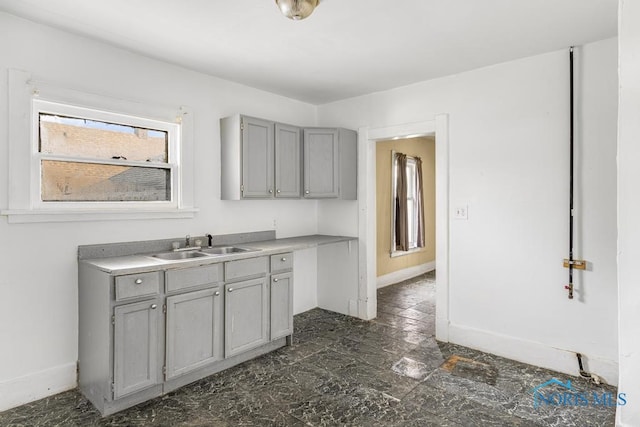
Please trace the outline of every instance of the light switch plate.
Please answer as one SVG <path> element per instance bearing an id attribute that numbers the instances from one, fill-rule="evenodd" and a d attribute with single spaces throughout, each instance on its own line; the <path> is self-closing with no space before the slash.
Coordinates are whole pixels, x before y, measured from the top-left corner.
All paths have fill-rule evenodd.
<path id="1" fill-rule="evenodd" d="M 466 205 L 462 205 L 464 206 L 459 206 L 455 207 L 454 212 L 454 218 L 456 219 L 463 220 L 467 220 L 468 218 L 468 206 Z"/>

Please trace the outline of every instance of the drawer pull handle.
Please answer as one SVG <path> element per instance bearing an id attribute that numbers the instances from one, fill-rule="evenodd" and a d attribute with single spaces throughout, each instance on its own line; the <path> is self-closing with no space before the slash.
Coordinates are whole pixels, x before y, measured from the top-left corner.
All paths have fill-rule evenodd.
<path id="1" fill-rule="evenodd" d="M 274 282 L 278 282 L 279 279 L 278 278 L 274 278 L 273 280 Z"/>
<path id="2" fill-rule="evenodd" d="M 152 304 L 150 308 L 152 309 L 156 309 L 157 308 L 157 304 Z"/>
<path id="3" fill-rule="evenodd" d="M 135 280 L 135 284 L 142 284 L 143 280 L 139 278 Z"/>
<path id="4" fill-rule="evenodd" d="M 282 262 L 284 262 L 288 260 L 284 257 L 282 258 L 281 259 Z"/>
<path id="5" fill-rule="evenodd" d="M 233 290 L 233 288 L 229 288 L 228 291 L 228 292 L 232 292 Z"/>
<path id="6" fill-rule="evenodd" d="M 220 294 L 219 290 L 218 292 L 217 290 L 214 294 L 215 296 L 219 296 Z"/>

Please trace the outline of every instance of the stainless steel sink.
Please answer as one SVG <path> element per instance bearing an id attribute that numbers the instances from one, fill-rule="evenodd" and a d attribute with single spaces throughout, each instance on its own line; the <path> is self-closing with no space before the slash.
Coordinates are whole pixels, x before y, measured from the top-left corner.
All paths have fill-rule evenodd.
<path id="1" fill-rule="evenodd" d="M 214 255 L 220 255 L 236 253 L 247 252 L 257 251 L 257 249 L 241 247 L 233 246 L 220 246 L 214 247 L 202 248 L 200 251 L 207 254 Z"/>
<path id="2" fill-rule="evenodd" d="M 169 252 L 156 254 L 152 255 L 152 257 L 165 260 L 182 260 L 203 257 L 209 256 L 206 254 L 201 252 L 195 251 L 183 251 L 181 252 Z"/>

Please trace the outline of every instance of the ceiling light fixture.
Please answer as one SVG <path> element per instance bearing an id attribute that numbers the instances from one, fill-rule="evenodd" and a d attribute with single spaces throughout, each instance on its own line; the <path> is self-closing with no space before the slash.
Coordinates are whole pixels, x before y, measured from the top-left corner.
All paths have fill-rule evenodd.
<path id="1" fill-rule="evenodd" d="M 306 18 L 312 13 L 319 3 L 319 0 L 275 0 L 276 4 L 277 4 L 281 11 L 287 18 L 295 20 L 301 20 Z"/>

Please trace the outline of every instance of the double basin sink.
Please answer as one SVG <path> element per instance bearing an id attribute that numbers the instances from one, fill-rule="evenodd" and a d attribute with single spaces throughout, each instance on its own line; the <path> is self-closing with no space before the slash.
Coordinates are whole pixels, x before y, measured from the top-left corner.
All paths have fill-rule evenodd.
<path id="1" fill-rule="evenodd" d="M 150 255 L 150 257 L 162 260 L 168 260 L 172 261 L 185 260 L 203 257 L 212 257 L 237 253 L 241 253 L 259 251 L 258 249 L 234 246 L 220 246 L 216 247 L 208 247 L 190 250 L 185 250 L 166 252 Z"/>

